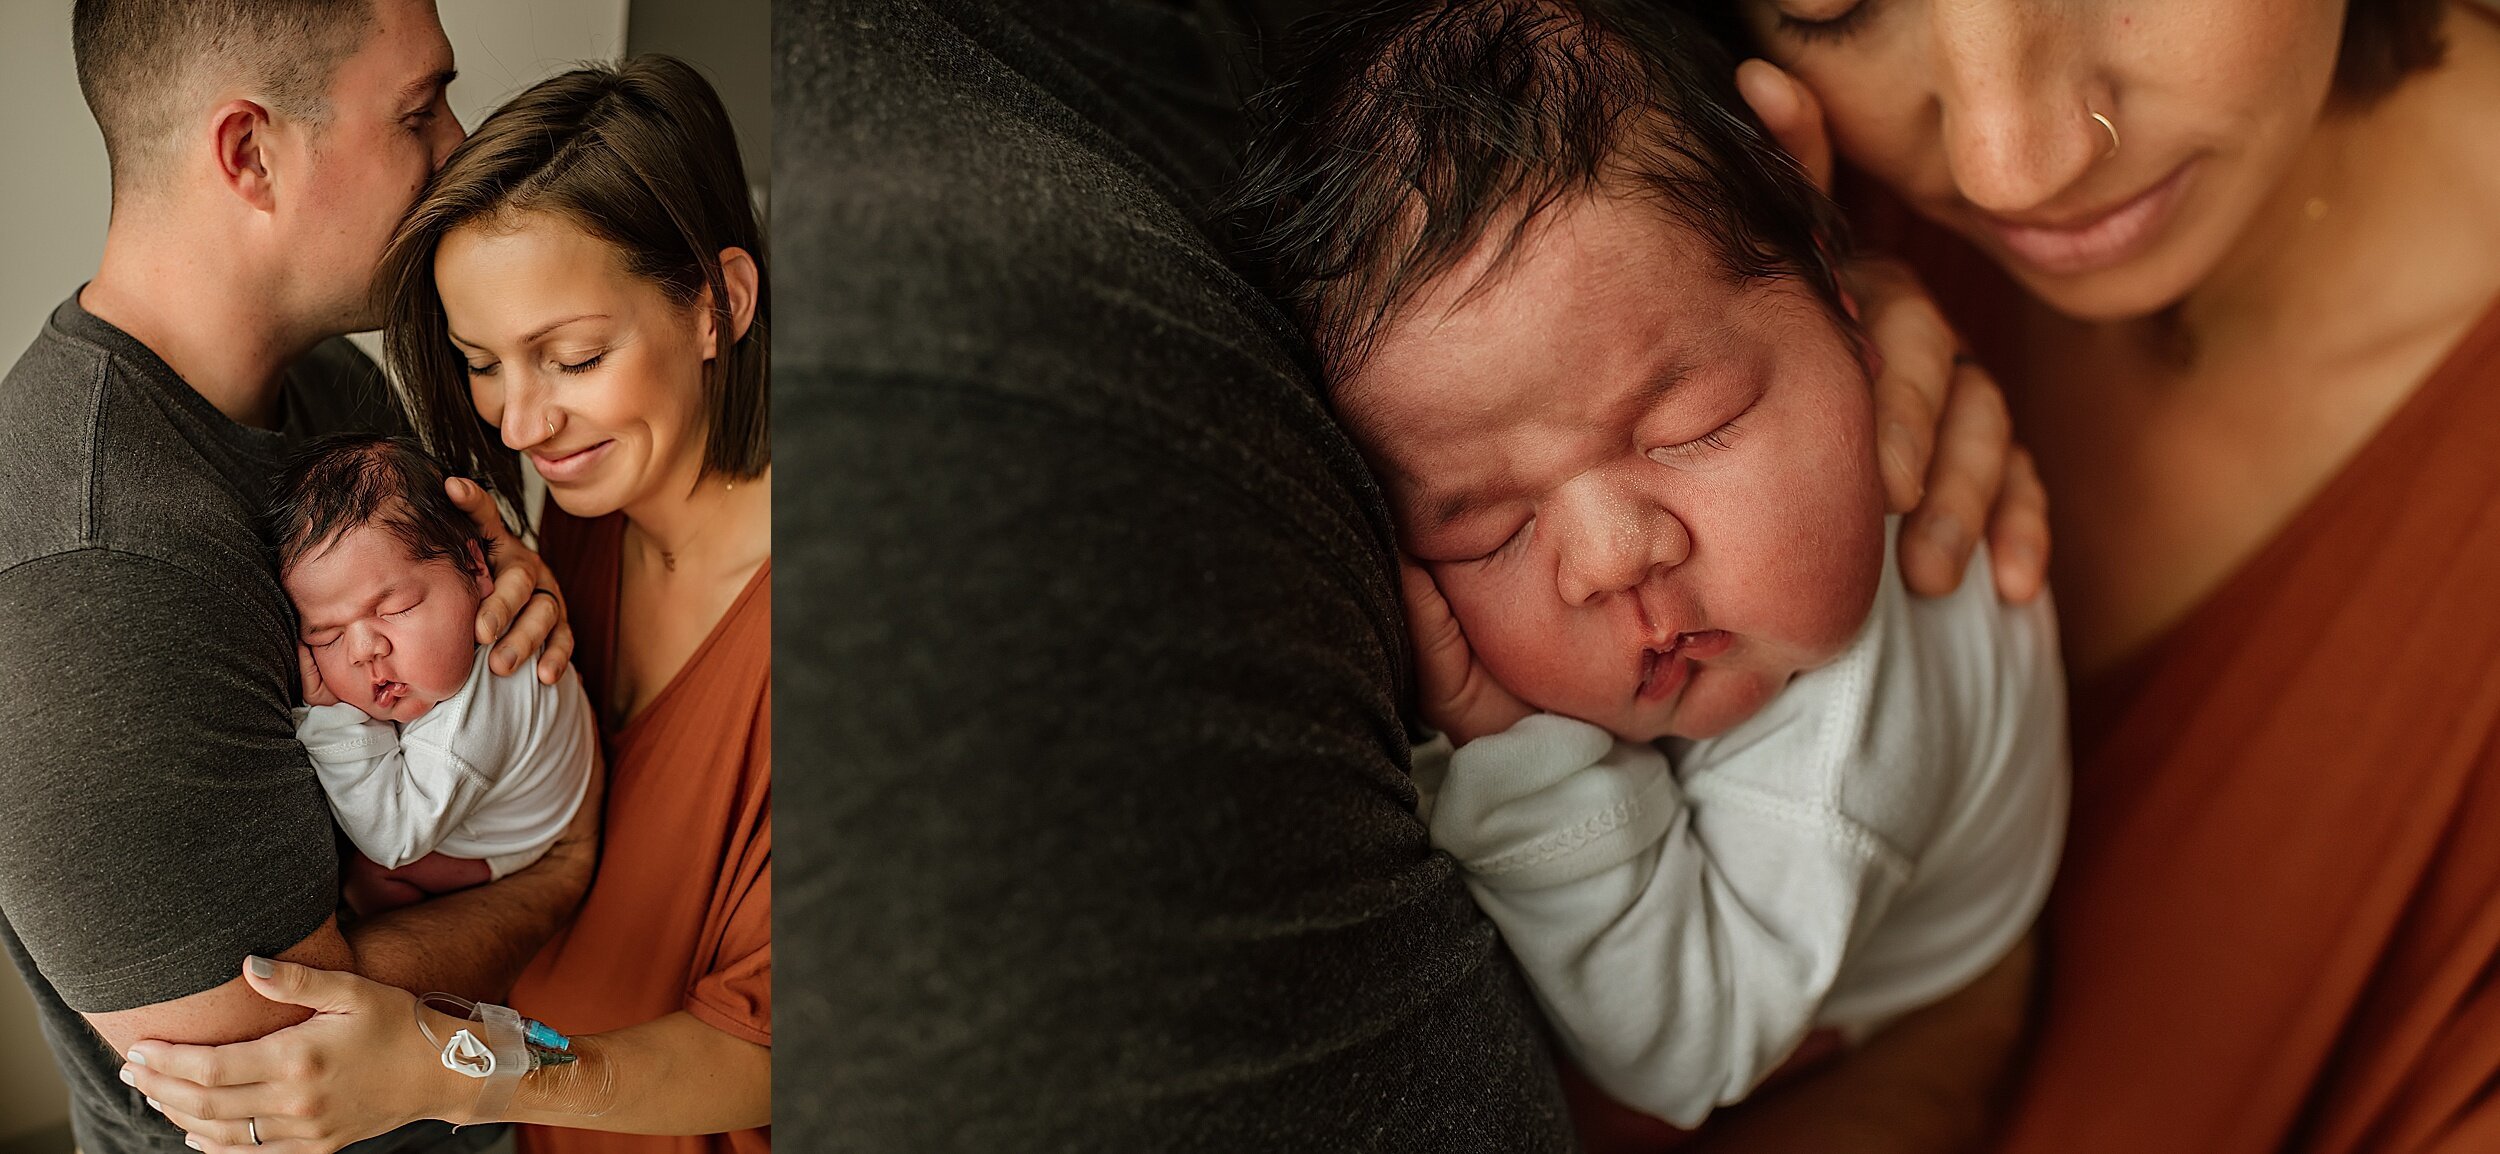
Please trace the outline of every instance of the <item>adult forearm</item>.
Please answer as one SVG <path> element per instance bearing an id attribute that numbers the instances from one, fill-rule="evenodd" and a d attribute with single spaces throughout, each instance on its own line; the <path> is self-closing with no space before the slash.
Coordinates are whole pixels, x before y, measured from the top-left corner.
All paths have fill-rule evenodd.
<path id="1" fill-rule="evenodd" d="M 501 1001 L 527 962 L 574 914 L 586 893 L 596 867 L 604 786 L 604 774 L 595 774 L 567 832 L 537 862 L 496 882 L 389 911 L 345 928 L 359 971 L 370 979 L 419 993 L 440 989 L 478 1000 Z"/>
<path id="2" fill-rule="evenodd" d="M 770 1123 L 771 1049 L 726 1033 L 682 1011 L 625 1029 L 573 1039 L 578 1062 L 533 1071 L 523 1082 L 503 1120 L 621 1133 L 662 1134 L 702 1134 L 764 1126 Z"/>
<path id="3" fill-rule="evenodd" d="M 593 866 L 591 845 L 561 842 L 536 863 L 501 880 L 387 912 L 348 928 L 347 937 L 355 952 L 358 970 L 370 979 L 419 993 L 441 989 L 474 999 L 496 1001 L 503 999 L 527 962 L 575 912 L 588 888 Z"/>
<path id="4" fill-rule="evenodd" d="M 1858 1154 L 1939 1154 L 1973 1149 L 1989 1134 L 2022 1042 L 2034 966 L 2035 943 L 2028 937 L 1991 970 L 1953 996 L 1911 1014 L 1827 1066 L 1719 1114 L 1687 1150 L 1692 1154 L 1730 1154 L 1755 1151 L 1846 1150 Z"/>

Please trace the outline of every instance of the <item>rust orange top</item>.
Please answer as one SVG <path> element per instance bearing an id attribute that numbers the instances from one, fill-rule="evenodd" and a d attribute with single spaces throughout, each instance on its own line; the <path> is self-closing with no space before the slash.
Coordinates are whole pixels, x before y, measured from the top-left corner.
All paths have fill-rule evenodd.
<path id="1" fill-rule="evenodd" d="M 638 1024 L 681 1010 L 736 1037 L 766 1045 L 771 1043 L 770 561 L 751 580 L 685 665 L 627 726 L 601 728 L 609 773 L 600 866 L 580 913 L 530 964 L 511 995 L 514 1007 L 567 1033 L 596 1033 Z M 541 530 L 542 551 L 565 591 L 577 640 L 575 662 L 594 703 L 604 703 L 615 652 L 622 516 L 580 521 L 549 506 Z M 770 1128 L 699 1137 L 654 1137 L 523 1126 L 521 1147 L 532 1154 L 692 1154 L 770 1150 Z"/>
<path id="2" fill-rule="evenodd" d="M 2500 307 L 2496 307 L 2288 526 L 2147 656 L 2076 694 L 2076 787 L 2067 861 L 2048 913 L 2039 1035 L 2003 1148 L 2009 1154 L 2126 1151 L 2142 1154 L 2421 1154 L 2500 1150 L 2500 712 Z"/>

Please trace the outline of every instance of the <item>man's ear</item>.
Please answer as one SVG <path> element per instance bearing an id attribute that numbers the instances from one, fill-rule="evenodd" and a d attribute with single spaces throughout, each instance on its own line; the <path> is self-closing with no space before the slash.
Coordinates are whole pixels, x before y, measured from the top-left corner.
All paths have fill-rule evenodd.
<path id="1" fill-rule="evenodd" d="M 238 99 L 225 102 L 216 109 L 212 121 L 216 169 L 221 185 L 258 210 L 266 212 L 274 207 L 276 195 L 270 164 L 270 114 L 264 106 L 249 100 Z"/>
<path id="2" fill-rule="evenodd" d="M 751 255 L 745 250 L 734 246 L 720 250 L 718 259 L 729 302 L 729 312 L 733 335 L 729 343 L 733 345 L 747 334 L 753 322 L 760 283 L 760 272 Z M 706 287 L 704 338 L 707 358 L 719 356 L 721 350 Z"/>

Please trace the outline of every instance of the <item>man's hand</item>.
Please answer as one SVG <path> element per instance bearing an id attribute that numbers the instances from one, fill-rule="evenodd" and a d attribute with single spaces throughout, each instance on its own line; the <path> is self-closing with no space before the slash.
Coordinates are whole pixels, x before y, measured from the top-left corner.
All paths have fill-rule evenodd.
<path id="1" fill-rule="evenodd" d="M 491 545 L 494 589 L 480 604 L 477 625 L 477 643 L 495 645 L 489 661 L 491 670 L 498 675 L 509 673 L 533 650 L 538 651 L 537 674 L 542 683 L 553 685 L 561 678 L 574 647 L 564 601 L 551 570 L 535 552 L 527 548 L 509 531 L 493 499 L 479 486 L 465 478 L 453 477 L 446 480 L 446 492 L 468 514 Z"/>
<path id="2" fill-rule="evenodd" d="M 2049 544 L 2047 497 L 2027 452 L 2013 441 L 2004 397 L 1993 379 L 1965 354 L 1961 342 L 1914 273 L 1896 262 L 1860 258 L 1843 271 L 1843 281 L 1879 361 L 1873 375 L 1880 463 L 1891 511 L 1905 514 L 1898 558 L 1906 584 L 1920 595 L 1938 596 L 1956 589 L 1984 529 L 1999 597 L 2009 602 L 2028 602 L 2044 588 Z M 1835 161 L 1820 102 L 1806 86 L 1767 61 L 1753 59 L 1738 66 L 1737 86 L 1764 125 L 1820 189 L 1830 191 Z"/>
<path id="3" fill-rule="evenodd" d="M 299 641 L 297 645 L 301 683 L 304 704 L 309 707 L 318 707 L 339 703 L 341 699 L 327 687 L 309 647 Z"/>
<path id="4" fill-rule="evenodd" d="M 1401 557 L 1400 563 L 1405 615 L 1416 659 L 1421 710 L 1426 721 L 1449 737 L 1454 747 L 1507 729 L 1536 712 L 1499 683 L 1473 655 L 1460 626 L 1430 574 L 1413 560 Z"/>

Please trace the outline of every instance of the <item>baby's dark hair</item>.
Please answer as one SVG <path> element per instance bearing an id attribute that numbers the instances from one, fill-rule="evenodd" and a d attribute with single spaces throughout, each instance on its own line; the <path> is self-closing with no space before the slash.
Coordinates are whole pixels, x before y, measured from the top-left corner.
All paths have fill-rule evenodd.
<path id="1" fill-rule="evenodd" d="M 1662 0 L 1401 0 L 1356 12 L 1308 35 L 1298 59 L 1275 72 L 1293 78 L 1258 98 L 1256 135 L 1241 180 L 1218 208 L 1219 221 L 1245 270 L 1295 315 L 1331 375 L 1361 360 L 1389 314 L 1503 227 L 1487 279 L 1500 272 L 1539 213 L 1556 203 L 1605 188 L 1647 197 L 1714 246 L 1721 266 L 1735 280 L 1796 275 L 1842 317 L 1835 267 L 1844 242 L 1838 212 L 1753 119 L 1734 84 L 1734 60 L 1694 18 Z"/>
<path id="2" fill-rule="evenodd" d="M 445 491 L 446 470 L 409 438 L 362 434 L 337 434 L 316 439 L 299 451 L 284 470 L 265 512 L 270 534 L 277 547 L 280 573 L 288 572 L 308 557 L 327 550 L 339 534 L 358 525 L 373 524 L 388 531 L 406 547 L 413 561 L 445 560 L 466 571 L 475 565 L 469 547 L 476 545 L 479 559 L 488 555 L 493 545 Z"/>

